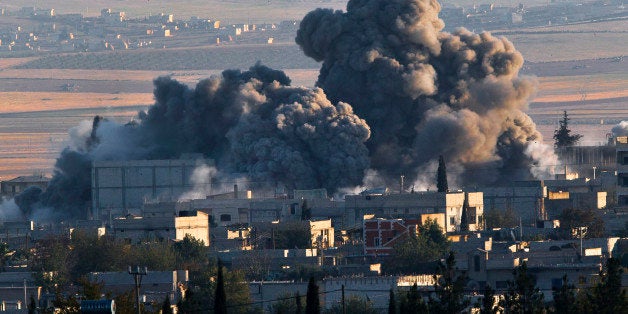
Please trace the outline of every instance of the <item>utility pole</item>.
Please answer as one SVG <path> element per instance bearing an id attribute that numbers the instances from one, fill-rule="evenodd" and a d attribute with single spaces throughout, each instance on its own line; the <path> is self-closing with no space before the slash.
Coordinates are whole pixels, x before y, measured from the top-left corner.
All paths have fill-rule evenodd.
<path id="1" fill-rule="evenodd" d="M 344 283 L 341 287 L 342 293 L 342 297 L 341 295 L 342 301 L 342 314 L 346 314 L 345 297 L 345 287 Z"/>
<path id="2" fill-rule="evenodd" d="M 147 275 L 147 267 L 145 267 L 141 268 L 140 266 L 136 266 L 134 270 L 130 265 L 128 268 L 128 273 L 134 277 L 136 296 L 136 300 L 137 314 L 141 314 L 140 301 L 140 290 L 142 278 L 145 275 Z"/>

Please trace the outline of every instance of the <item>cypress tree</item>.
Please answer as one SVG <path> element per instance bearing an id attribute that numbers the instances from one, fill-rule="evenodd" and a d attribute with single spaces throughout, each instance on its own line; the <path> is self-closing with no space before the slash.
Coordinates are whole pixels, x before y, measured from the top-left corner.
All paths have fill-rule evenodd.
<path id="1" fill-rule="evenodd" d="M 568 283 L 567 275 L 564 275 L 562 279 L 562 286 L 558 289 L 553 289 L 553 305 L 554 309 L 553 312 L 557 314 L 564 314 L 575 313 L 578 311 L 577 306 L 575 291 L 574 292 L 575 286 Z"/>
<path id="2" fill-rule="evenodd" d="M 171 305 L 169 296 L 166 296 L 164 302 L 162 303 L 161 314 L 173 314 L 173 311 Z"/>
<path id="3" fill-rule="evenodd" d="M 301 314 L 302 312 L 302 307 L 301 298 L 299 293 L 297 290 L 295 298 L 296 300 L 296 314 Z"/>
<path id="4" fill-rule="evenodd" d="M 305 314 L 320 314 L 319 292 L 318 287 L 314 278 L 315 277 L 310 277 L 308 285 L 307 293 L 306 298 L 306 309 Z"/>
<path id="5" fill-rule="evenodd" d="M 628 313 L 628 299 L 626 295 L 626 290 L 622 289 L 622 274 L 623 270 L 620 263 L 619 259 L 615 258 L 608 258 L 604 268 L 600 273 L 600 281 L 593 289 L 591 297 L 591 304 L 596 313 Z"/>
<path id="6" fill-rule="evenodd" d="M 218 260 L 217 271 L 217 279 L 215 295 L 214 304 L 214 313 L 219 314 L 226 314 L 227 312 L 226 296 L 224 284 L 223 271 L 223 265 L 221 260 Z"/>
<path id="7" fill-rule="evenodd" d="M 559 123 L 559 128 L 554 131 L 554 135 L 553 137 L 555 141 L 555 147 L 560 148 L 573 146 L 578 143 L 578 142 L 583 136 L 579 134 L 571 134 L 571 130 L 568 127 L 568 123 L 569 119 L 566 111 L 564 111 L 563 117 Z"/>
<path id="8" fill-rule="evenodd" d="M 392 288 L 391 290 L 390 288 L 389 299 L 388 314 L 396 314 L 396 307 L 395 294 Z"/>
<path id="9" fill-rule="evenodd" d="M 468 197 L 468 193 L 464 193 L 464 199 L 462 211 L 461 215 L 460 230 L 461 232 L 465 232 L 469 231 L 468 213 L 469 205 Z"/>
<path id="10" fill-rule="evenodd" d="M 441 154 L 439 157 L 439 163 L 437 173 L 437 186 L 438 192 L 447 192 L 448 190 L 448 186 L 446 168 L 444 158 Z"/>

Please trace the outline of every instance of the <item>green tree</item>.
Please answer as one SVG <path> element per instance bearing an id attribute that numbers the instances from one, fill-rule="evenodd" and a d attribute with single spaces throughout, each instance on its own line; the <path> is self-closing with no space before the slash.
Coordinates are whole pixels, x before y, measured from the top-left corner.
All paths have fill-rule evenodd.
<path id="1" fill-rule="evenodd" d="M 438 192 L 448 192 L 448 187 L 447 174 L 445 161 L 443 156 L 441 154 L 439 157 L 439 163 L 437 171 L 437 188 Z"/>
<path id="2" fill-rule="evenodd" d="M 460 231 L 462 232 L 468 232 L 469 230 L 469 221 L 468 217 L 469 207 L 468 193 L 464 193 L 465 197 L 463 203 L 462 214 L 461 212 Z"/>
<path id="3" fill-rule="evenodd" d="M 509 228 L 516 227 L 519 223 L 517 215 L 513 209 L 510 208 L 505 210 L 499 209 L 488 209 L 484 211 L 484 219 L 485 225 L 487 229 L 500 228 Z"/>
<path id="4" fill-rule="evenodd" d="M 187 234 L 183 240 L 179 241 L 174 244 L 174 250 L 177 269 L 185 269 L 191 271 L 198 271 L 208 266 L 207 250 L 203 241 L 195 238 Z"/>
<path id="5" fill-rule="evenodd" d="M 162 304 L 161 309 L 161 314 L 173 314 L 173 310 L 171 304 L 169 296 L 166 296 Z"/>
<path id="6" fill-rule="evenodd" d="M 594 210 L 590 209 L 565 208 L 559 216 L 560 224 L 559 233 L 564 238 L 580 238 L 579 227 L 586 227 L 586 231 L 582 230 L 584 238 L 595 238 L 604 236 L 605 228 L 604 222 Z M 574 229 L 577 230 L 574 234 Z"/>
<path id="7" fill-rule="evenodd" d="M 308 205 L 307 199 L 304 199 L 302 204 L 301 207 L 301 219 L 302 221 L 306 221 L 311 219 L 311 209 Z"/>
<path id="8" fill-rule="evenodd" d="M 608 258 L 604 267 L 600 273 L 600 282 L 593 287 L 591 294 L 590 299 L 593 310 L 596 313 L 628 313 L 628 300 L 626 295 L 626 291 L 622 287 L 622 274 L 623 270 L 620 264 L 619 258 Z"/>
<path id="9" fill-rule="evenodd" d="M 301 300 L 302 299 L 297 290 L 296 294 L 288 293 L 281 294 L 278 298 L 279 300 L 273 303 L 270 308 L 270 313 L 281 314 L 291 314 L 295 313 L 300 314 L 302 311 Z"/>
<path id="10" fill-rule="evenodd" d="M 226 296 L 225 287 L 223 275 L 223 270 L 222 261 L 218 260 L 216 285 L 214 301 L 214 313 L 219 314 L 227 314 L 227 309 Z"/>
<path id="11" fill-rule="evenodd" d="M 311 232 L 308 222 L 290 222 L 281 224 L 277 229 L 272 230 L 274 234 L 275 248 L 279 249 L 310 248 L 311 246 Z"/>
<path id="12" fill-rule="evenodd" d="M 394 245 L 394 257 L 386 261 L 384 265 L 387 273 L 417 273 L 422 271 L 425 264 L 429 262 L 433 262 L 438 260 L 445 256 L 449 249 L 449 243 L 442 229 L 435 220 L 428 219 L 424 224 L 418 226 L 418 234 L 411 233 Z"/>
<path id="13" fill-rule="evenodd" d="M 29 300 L 28 311 L 29 314 L 35 314 L 37 311 L 37 304 L 33 295 L 31 295 Z"/>
<path id="14" fill-rule="evenodd" d="M 82 295 L 85 300 L 99 300 L 103 294 L 102 291 L 105 283 L 99 282 L 93 282 L 89 280 L 87 276 L 82 276 L 84 277 L 79 278 L 78 283 L 82 289 Z"/>
<path id="15" fill-rule="evenodd" d="M 380 312 L 373 308 L 373 304 L 370 300 L 354 295 L 350 295 L 345 301 L 345 314 L 376 314 Z M 325 311 L 326 314 L 343 314 L 342 304 L 334 304 L 330 309 Z"/>
<path id="16" fill-rule="evenodd" d="M 555 147 L 560 148 L 570 147 L 576 145 L 583 136 L 579 134 L 574 134 L 572 135 L 568 125 L 570 119 L 569 119 L 566 111 L 563 112 L 563 117 L 559 123 L 559 128 L 554 131 L 554 143 Z"/>
<path id="17" fill-rule="evenodd" d="M 308 284 L 307 292 L 306 297 L 306 305 L 305 314 L 319 314 L 321 310 L 320 309 L 319 292 L 319 288 L 314 277 L 310 277 Z"/>
<path id="18" fill-rule="evenodd" d="M 429 297 L 428 305 L 431 313 L 458 313 L 463 311 L 471 302 L 464 295 L 464 289 L 468 280 L 467 274 L 456 275 L 457 269 L 455 266 L 455 256 L 453 252 L 449 252 L 444 264 L 439 262 L 436 273 L 434 277 L 435 282 L 434 286 L 436 298 Z"/>
<path id="19" fill-rule="evenodd" d="M 303 312 L 302 303 L 302 298 L 299 293 L 297 290 L 295 298 L 296 308 L 296 314 L 300 314 Z"/>
<path id="20" fill-rule="evenodd" d="M 428 313 L 428 307 L 419 293 L 417 284 L 415 283 L 405 295 L 405 296 L 401 298 L 399 305 L 399 313 Z"/>
<path id="21" fill-rule="evenodd" d="M 513 281 L 509 281 L 507 290 L 500 304 L 506 313 L 523 313 L 525 314 L 540 313 L 544 308 L 543 300 L 544 296 L 536 286 L 536 280 L 532 275 L 528 273 L 527 263 L 523 262 L 521 266 L 516 267 L 513 271 Z"/>
<path id="22" fill-rule="evenodd" d="M 389 295 L 388 314 L 396 314 L 397 312 L 397 305 L 395 299 L 395 294 L 393 289 L 390 289 Z"/>
<path id="23" fill-rule="evenodd" d="M 567 275 L 564 275 L 562 279 L 562 284 L 560 288 L 553 288 L 553 303 L 551 309 L 553 313 L 564 314 L 577 313 L 578 311 L 575 289 L 574 285 L 569 284 L 568 280 Z"/>
<path id="24" fill-rule="evenodd" d="M 491 286 L 487 284 L 483 290 L 483 296 L 481 300 L 481 304 L 476 304 L 476 307 L 480 308 L 479 314 L 495 314 L 499 313 L 499 306 L 495 304 L 495 290 Z"/>

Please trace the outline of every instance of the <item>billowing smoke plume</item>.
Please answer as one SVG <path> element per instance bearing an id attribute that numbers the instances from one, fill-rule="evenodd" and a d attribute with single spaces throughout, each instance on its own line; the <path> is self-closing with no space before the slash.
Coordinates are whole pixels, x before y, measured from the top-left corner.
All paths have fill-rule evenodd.
<path id="1" fill-rule="evenodd" d="M 364 173 L 369 167 L 368 151 L 364 143 L 371 136 L 368 124 L 354 114 L 350 105 L 340 102 L 333 104 L 327 99 L 322 89 L 311 89 L 289 86 L 290 79 L 283 73 L 257 64 L 248 71 L 228 70 L 217 76 L 200 81 L 194 89 L 167 77 L 155 79 L 155 103 L 145 112 L 140 112 L 139 121 L 123 125 L 96 117 L 91 124 L 84 123 L 69 131 L 73 143 L 62 152 L 56 163 L 54 175 L 46 191 L 32 190 L 20 199 L 22 211 L 30 211 L 34 208 L 50 208 L 73 217 L 84 218 L 90 201 L 91 175 L 91 161 L 98 160 L 162 159 L 177 158 L 184 153 L 200 153 L 214 160 L 221 171 L 245 174 L 251 182 L 267 186 L 281 186 L 291 189 L 325 188 L 333 192 L 339 188 L 361 184 Z M 206 172 L 212 169 L 199 169 Z"/>
<path id="2" fill-rule="evenodd" d="M 524 59 L 507 39 L 495 37 L 488 33 L 475 34 L 461 28 L 452 33 L 443 32 L 444 22 L 437 17 L 441 6 L 434 0 L 349 0 L 346 12 L 318 9 L 309 13 L 301 22 L 296 39 L 305 54 L 323 63 L 316 85 L 324 89 L 331 102 L 345 101 L 352 105 L 356 113 L 370 125 L 372 135 L 367 145 L 370 151 L 372 167 L 394 183 L 402 173 L 410 183 L 442 154 L 449 163 L 460 164 L 463 172 L 456 174 L 466 183 L 491 183 L 508 180 L 531 178 L 531 170 L 542 158 L 536 148 L 552 156 L 552 151 L 530 143 L 543 141 L 531 119 L 524 112 L 536 86 L 535 80 L 517 76 Z"/>
<path id="3" fill-rule="evenodd" d="M 614 126 L 611 131 L 613 135 L 613 137 L 622 136 L 628 136 L 628 121 L 621 121 L 621 122 Z"/>

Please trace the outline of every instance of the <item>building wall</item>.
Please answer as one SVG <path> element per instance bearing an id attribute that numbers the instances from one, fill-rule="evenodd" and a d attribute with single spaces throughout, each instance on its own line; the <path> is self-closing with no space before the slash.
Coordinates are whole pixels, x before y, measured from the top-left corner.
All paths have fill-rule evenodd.
<path id="1" fill-rule="evenodd" d="M 620 209 L 624 210 L 628 210 L 628 136 L 624 136 L 622 137 L 617 137 L 616 141 L 617 165 L 617 204 Z"/>
<path id="2" fill-rule="evenodd" d="M 146 200 L 153 200 L 159 198 L 170 200 L 175 199 L 184 193 L 191 190 L 194 186 L 191 177 L 195 168 L 201 164 L 212 165 L 214 161 L 203 159 L 179 159 L 177 160 L 151 160 L 129 161 L 107 161 L 93 162 L 92 167 L 92 206 L 95 217 L 107 217 L 110 213 L 115 214 L 124 213 L 130 210 L 138 210 Z M 211 180 L 208 178 L 208 190 L 211 190 Z"/>
<path id="3" fill-rule="evenodd" d="M 445 214 L 445 231 L 450 232 L 458 231 L 465 196 L 465 192 L 452 192 L 448 193 L 432 192 L 421 192 L 419 193 L 379 195 L 347 195 L 345 198 L 345 214 L 343 228 L 348 228 L 361 227 L 363 218 L 365 214 L 371 214 L 378 218 L 405 218 L 418 219 L 421 215 L 428 214 L 441 213 Z M 469 200 L 469 206 L 475 208 L 475 221 L 479 222 L 480 218 L 483 214 L 484 204 L 484 200 L 481 192 L 471 192 L 467 193 Z M 475 230 L 477 225 L 470 225 L 470 230 Z"/>

